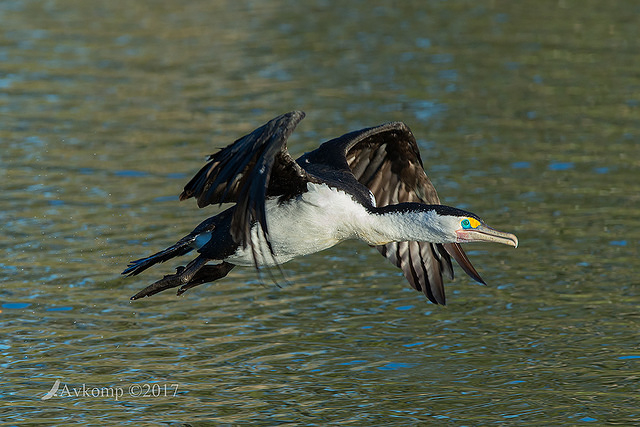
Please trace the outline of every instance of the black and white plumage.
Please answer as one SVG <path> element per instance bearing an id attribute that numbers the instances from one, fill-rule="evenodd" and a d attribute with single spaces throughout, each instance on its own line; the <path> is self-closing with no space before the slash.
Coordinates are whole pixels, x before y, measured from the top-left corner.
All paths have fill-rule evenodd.
<path id="1" fill-rule="evenodd" d="M 440 204 L 436 191 L 425 172 L 415 138 L 405 123 L 395 122 L 352 132 L 324 143 L 317 149 L 294 160 L 287 151 L 286 142 L 296 126 L 304 117 L 304 112 L 294 111 L 275 118 L 231 145 L 210 156 L 209 161 L 184 188 L 179 200 L 195 197 L 200 208 L 213 204 L 236 203 L 232 207 L 204 221 L 189 234 L 170 247 L 149 257 L 131 262 L 123 274 L 134 276 L 155 264 L 195 250 L 200 254 L 193 261 L 134 295 L 132 299 L 142 298 L 169 288 L 179 287 L 178 295 L 192 287 L 224 277 L 236 264 L 256 267 L 278 265 L 295 257 L 321 251 L 347 239 L 357 238 L 374 247 L 402 271 L 413 288 L 424 293 L 435 304 L 446 304 L 442 275 L 453 278 L 452 256 L 473 280 L 485 284 L 458 243 L 476 241 L 491 241 L 517 246 L 517 239 L 514 235 L 497 231 L 487 226 L 475 214 Z M 217 265 L 206 265 L 210 261 L 219 261 Z"/>

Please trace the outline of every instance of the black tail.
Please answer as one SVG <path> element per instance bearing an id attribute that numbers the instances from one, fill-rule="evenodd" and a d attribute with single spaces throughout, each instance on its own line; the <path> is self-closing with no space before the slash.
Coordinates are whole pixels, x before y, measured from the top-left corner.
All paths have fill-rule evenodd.
<path id="1" fill-rule="evenodd" d="M 189 234 L 170 247 L 148 257 L 132 261 L 128 265 L 128 267 L 120 274 L 131 276 L 135 276 L 150 267 L 158 263 L 164 262 L 175 257 L 185 255 L 194 249 L 194 244 L 200 234 L 213 232 L 221 226 L 223 230 L 228 230 L 234 207 L 232 207 L 219 214 L 209 218 L 203 221 Z"/>
<path id="2" fill-rule="evenodd" d="M 190 244 L 193 239 L 184 238 L 170 247 L 148 257 L 132 261 L 128 265 L 128 266 L 121 274 L 130 276 L 134 276 L 138 274 L 157 263 L 161 263 L 178 256 L 184 255 L 194 249 Z"/>

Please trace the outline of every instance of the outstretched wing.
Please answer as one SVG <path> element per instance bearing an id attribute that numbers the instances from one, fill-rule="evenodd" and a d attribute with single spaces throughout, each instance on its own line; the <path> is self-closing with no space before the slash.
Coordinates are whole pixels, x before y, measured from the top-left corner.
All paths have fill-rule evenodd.
<path id="1" fill-rule="evenodd" d="M 409 128 L 402 122 L 395 122 L 352 132 L 327 143 L 335 149 L 339 147 L 344 154 L 349 167 L 358 181 L 366 186 L 373 193 L 378 207 L 405 202 L 416 202 L 428 204 L 440 204 L 436 190 L 426 175 L 415 138 Z M 424 293 L 431 302 L 444 305 L 446 301 L 442 273 L 453 279 L 453 270 L 450 255 L 454 258 L 468 275 L 480 283 L 485 284 L 458 243 L 438 244 L 426 242 L 407 241 L 389 243 L 375 248 L 401 270 L 413 288 Z"/>
<path id="2" fill-rule="evenodd" d="M 255 261 L 256 249 L 251 238 L 251 226 L 256 223 L 260 224 L 262 231 L 273 256 L 273 250 L 270 243 L 265 210 L 266 198 L 272 196 L 290 197 L 306 190 L 306 185 L 311 178 L 294 160 L 287 151 L 286 142 L 298 123 L 304 118 L 305 114 L 300 111 L 294 111 L 277 117 L 209 157 L 209 161 L 191 180 L 185 187 L 180 196 L 180 201 L 194 196 L 201 208 L 211 204 L 220 204 L 234 201 L 236 205 L 231 222 L 231 233 L 233 238 L 245 247 L 251 246 Z"/>

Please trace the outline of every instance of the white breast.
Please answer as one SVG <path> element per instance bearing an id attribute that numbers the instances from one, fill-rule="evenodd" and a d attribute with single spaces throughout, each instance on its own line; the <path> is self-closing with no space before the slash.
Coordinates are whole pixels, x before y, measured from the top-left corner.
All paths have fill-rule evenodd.
<path id="1" fill-rule="evenodd" d="M 278 263 L 283 263 L 295 257 L 310 254 L 329 248 L 346 239 L 360 237 L 358 231 L 363 223 L 368 221 L 368 213 L 363 206 L 355 202 L 350 195 L 324 184 L 315 184 L 309 183 L 307 192 L 296 198 L 279 205 L 276 199 L 269 199 L 266 203 L 266 216 L 270 240 Z M 274 261 L 270 254 L 259 227 L 255 226 L 252 231 L 253 241 L 257 243 L 259 265 L 273 265 Z M 240 265 L 253 265 L 254 261 L 250 248 L 240 249 L 225 261 Z"/>

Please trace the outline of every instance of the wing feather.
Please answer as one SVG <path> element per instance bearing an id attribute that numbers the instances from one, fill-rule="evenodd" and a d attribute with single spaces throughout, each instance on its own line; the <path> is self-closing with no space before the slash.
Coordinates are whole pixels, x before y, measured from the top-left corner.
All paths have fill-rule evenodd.
<path id="1" fill-rule="evenodd" d="M 327 143 L 326 150 L 341 150 L 354 176 L 373 193 L 378 207 L 405 202 L 416 202 L 428 204 L 440 204 L 437 192 L 425 172 L 416 140 L 408 127 L 402 122 L 395 122 L 350 133 Z M 468 275 L 480 283 L 485 283 L 470 262 L 460 245 L 456 243 L 444 244 L 436 244 L 428 242 L 393 242 L 385 245 L 377 246 L 378 251 L 401 270 L 413 288 L 424 293 L 431 302 L 444 305 L 446 301 L 442 275 L 453 278 L 452 256 Z"/>
<path id="2" fill-rule="evenodd" d="M 306 184 L 312 179 L 295 161 L 287 152 L 286 141 L 305 114 L 300 111 L 294 111 L 277 117 L 209 157 L 209 161 L 187 184 L 180 196 L 181 201 L 195 196 L 199 207 L 230 202 L 236 203 L 231 223 L 231 233 L 233 238 L 245 247 L 251 246 L 257 266 L 255 242 L 252 242 L 251 231 L 253 224 L 259 223 L 268 246 L 273 256 L 266 219 L 265 204 L 266 198 L 271 196 L 290 197 L 306 190 Z"/>

